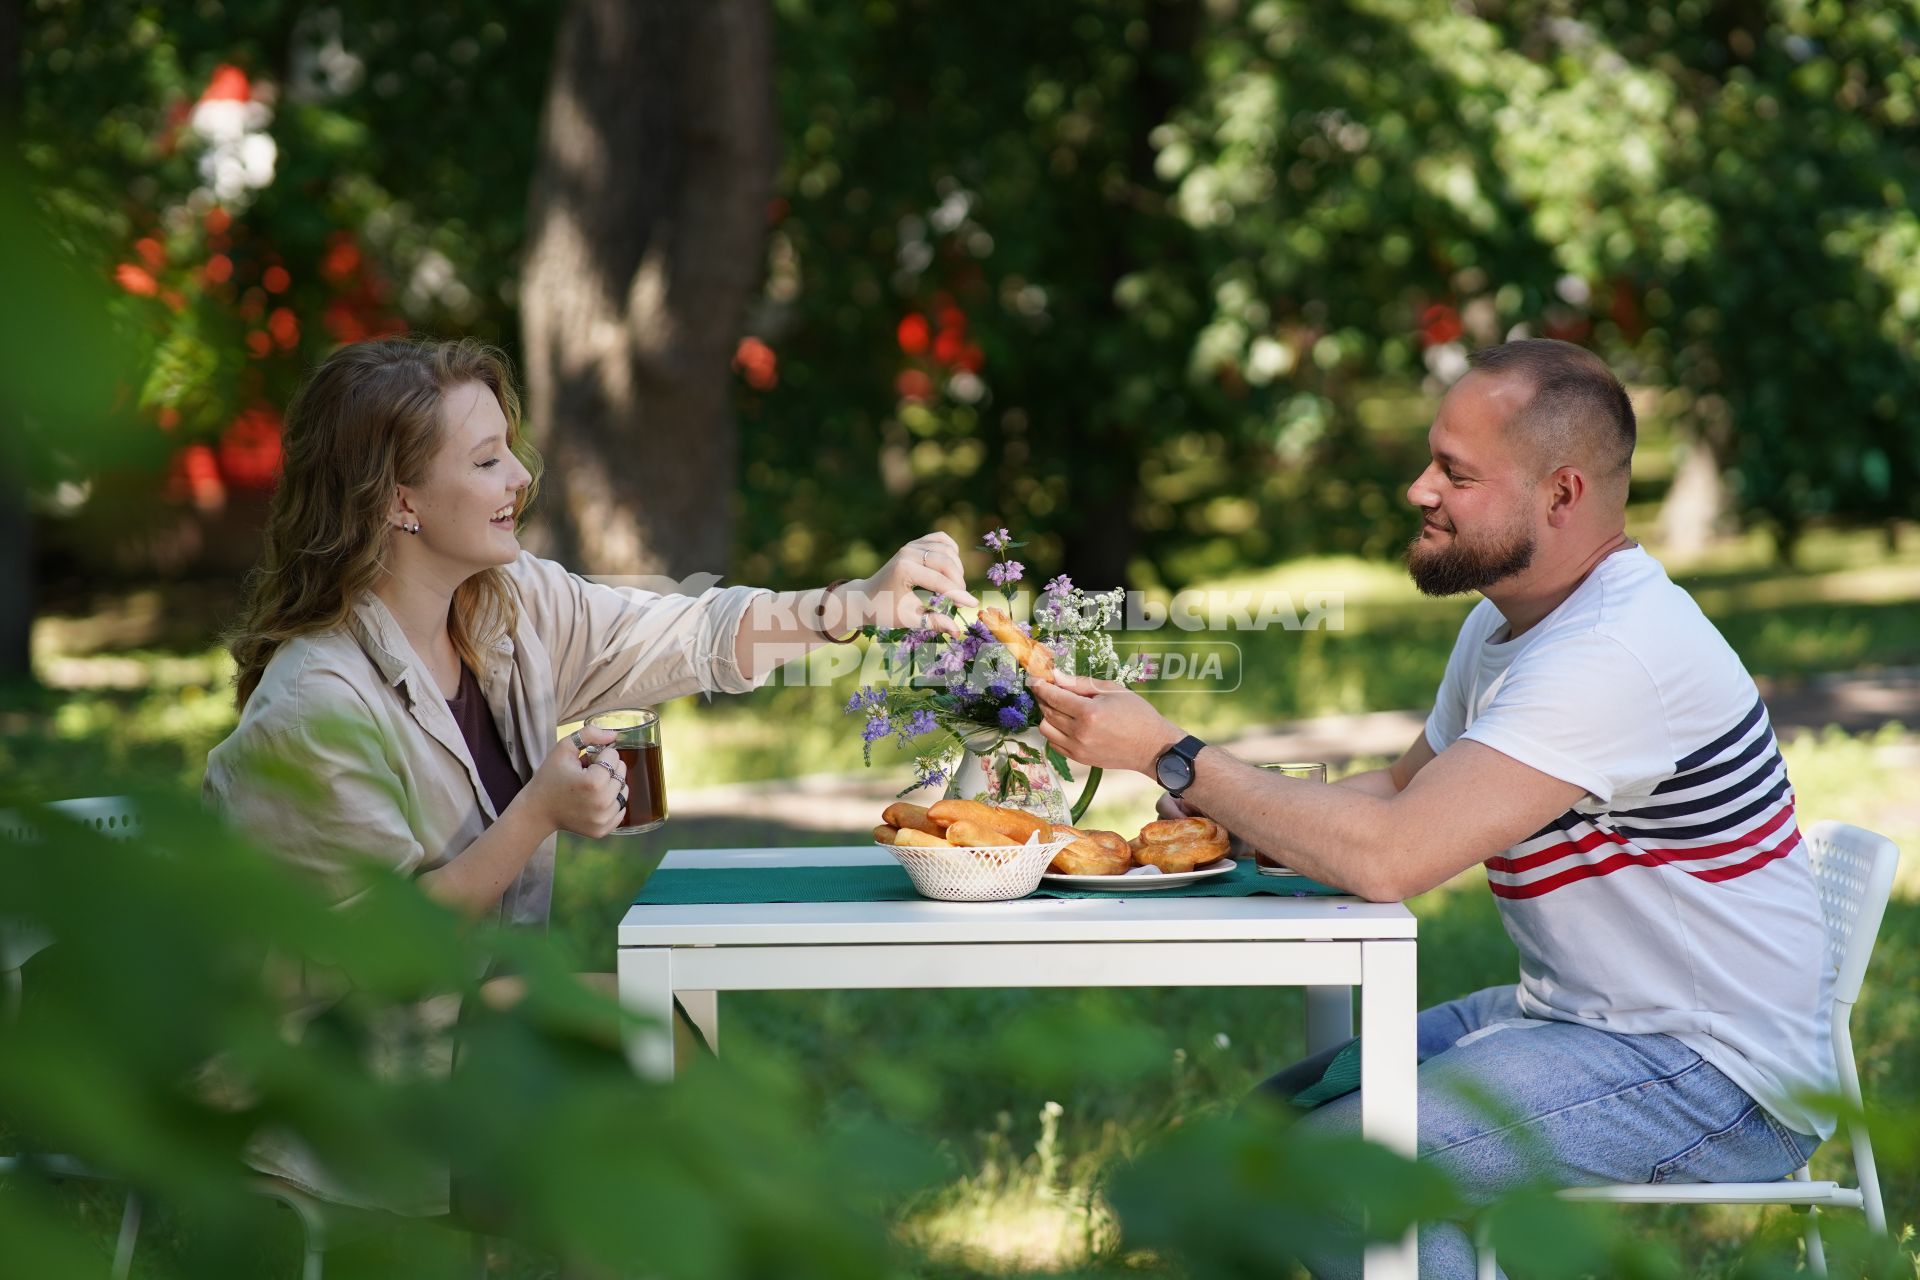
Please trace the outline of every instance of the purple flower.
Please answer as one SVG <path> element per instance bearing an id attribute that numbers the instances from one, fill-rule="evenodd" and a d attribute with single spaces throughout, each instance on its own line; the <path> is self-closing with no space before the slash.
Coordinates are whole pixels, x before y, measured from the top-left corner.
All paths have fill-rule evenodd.
<path id="1" fill-rule="evenodd" d="M 894 651 L 893 661 L 897 663 L 905 662 L 914 652 L 934 634 L 930 629 L 907 632 Z"/>
<path id="2" fill-rule="evenodd" d="M 1006 528 L 1001 528 L 996 531 L 990 532 L 984 536 L 983 541 L 986 548 L 997 552 L 1005 550 L 1011 540 L 1009 532 Z"/>
<path id="3" fill-rule="evenodd" d="M 990 682 L 986 687 L 985 692 L 987 696 L 996 700 L 1005 700 L 1012 691 L 1009 685 L 1003 681 L 997 679 Z"/>
<path id="4" fill-rule="evenodd" d="M 879 686 L 864 686 L 851 697 L 843 710 L 843 714 L 852 714 L 865 709 L 883 707 L 887 697 L 887 691 Z"/>
<path id="5" fill-rule="evenodd" d="M 1046 583 L 1044 592 L 1050 595 L 1064 597 L 1073 591 L 1073 585 L 1068 575 L 1062 574 Z"/>
<path id="6" fill-rule="evenodd" d="M 1003 707 L 999 710 L 997 718 L 1000 725 L 1004 728 L 1010 730 L 1017 730 L 1026 726 L 1026 715 L 1016 706 L 1009 705 Z"/>
<path id="7" fill-rule="evenodd" d="M 1023 714 L 1031 712 L 1035 702 L 1029 693 L 1022 691 L 1016 699 L 1014 705 L 1020 709 Z"/>
<path id="8" fill-rule="evenodd" d="M 931 711 L 923 708 L 914 711 L 904 723 L 898 726 L 898 734 L 902 742 L 933 732 L 938 728 L 937 720 Z"/>
<path id="9" fill-rule="evenodd" d="M 892 730 L 887 716 L 883 714 L 876 714 L 869 718 L 862 731 L 863 742 L 870 744 L 886 736 Z"/>
<path id="10" fill-rule="evenodd" d="M 947 599 L 944 593 L 932 596 L 926 603 L 925 608 L 929 611 L 937 611 L 943 608 L 947 603 Z"/>
<path id="11" fill-rule="evenodd" d="M 996 586 L 1004 588 L 1009 584 L 1022 578 L 1024 569 L 1019 561 L 1006 561 L 989 566 L 986 577 Z"/>

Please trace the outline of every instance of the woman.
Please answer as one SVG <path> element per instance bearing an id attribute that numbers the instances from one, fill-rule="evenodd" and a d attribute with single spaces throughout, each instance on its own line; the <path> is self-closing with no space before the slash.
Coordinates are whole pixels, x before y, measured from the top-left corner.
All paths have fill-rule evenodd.
<path id="1" fill-rule="evenodd" d="M 957 626 L 924 610 L 915 587 L 971 604 L 955 543 L 939 532 L 909 542 L 868 580 L 785 594 L 739 586 L 684 597 L 594 584 L 519 548 L 516 527 L 534 492 L 538 461 L 524 436 L 505 358 L 474 342 L 395 339 L 348 345 L 327 358 L 296 396 L 285 419 L 285 465 L 233 648 L 240 724 L 210 755 L 204 790 L 211 803 L 348 900 L 372 861 L 417 879 L 424 891 L 467 915 L 544 928 L 549 908 L 557 831 L 604 837 L 624 810 L 624 773 L 609 732 L 583 729 L 556 751 L 557 727 L 602 710 L 647 705 L 686 694 L 751 691 L 781 664 L 863 624 Z M 269 1158 L 268 1167 L 313 1187 L 317 1176 Z M 299 798 L 274 781 L 291 777 L 313 781 Z"/>

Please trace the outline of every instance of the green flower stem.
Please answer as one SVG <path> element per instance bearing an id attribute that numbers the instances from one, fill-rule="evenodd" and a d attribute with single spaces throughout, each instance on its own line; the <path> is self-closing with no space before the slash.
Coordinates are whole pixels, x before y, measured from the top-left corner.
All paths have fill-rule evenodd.
<path id="1" fill-rule="evenodd" d="M 1103 771 L 1097 767 L 1088 767 L 1086 781 L 1079 797 L 1071 810 L 1070 824 L 1077 826 L 1090 805 L 1098 788 Z"/>

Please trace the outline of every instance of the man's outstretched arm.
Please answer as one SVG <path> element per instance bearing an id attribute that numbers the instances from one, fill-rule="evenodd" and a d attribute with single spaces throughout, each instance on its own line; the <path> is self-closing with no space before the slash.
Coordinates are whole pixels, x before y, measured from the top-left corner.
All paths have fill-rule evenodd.
<path id="1" fill-rule="evenodd" d="M 1202 750 L 1195 763 L 1195 780 L 1183 797 L 1201 811 L 1302 873 L 1376 901 L 1398 901 L 1433 888 L 1459 872 L 1529 837 L 1570 807 L 1585 791 L 1475 742 L 1462 741 L 1425 761 L 1423 739 L 1388 772 L 1395 784 L 1404 769 L 1407 781 L 1389 796 L 1376 781 L 1360 786 L 1321 786 L 1261 770 L 1214 746 Z M 1096 682 L 1061 676 L 1058 684 L 1034 689 L 1046 710 L 1041 732 L 1071 757 L 1086 764 L 1152 773 L 1154 760 L 1184 734 L 1136 694 Z"/>

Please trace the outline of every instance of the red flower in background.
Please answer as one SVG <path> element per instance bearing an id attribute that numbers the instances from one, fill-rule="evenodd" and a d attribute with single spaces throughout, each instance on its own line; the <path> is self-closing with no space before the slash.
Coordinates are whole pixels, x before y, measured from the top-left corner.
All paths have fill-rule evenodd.
<path id="1" fill-rule="evenodd" d="M 159 286 L 154 276 L 146 268 L 130 263 L 121 263 L 115 269 L 115 282 L 127 292 L 140 296 L 154 297 L 158 292 Z"/>
<path id="2" fill-rule="evenodd" d="M 896 393 L 901 399 L 919 402 L 931 398 L 934 390 L 932 380 L 926 372 L 918 368 L 908 368 L 900 372 L 896 377 L 895 386 Z"/>
<path id="3" fill-rule="evenodd" d="M 897 341 L 901 351 L 909 356 L 919 356 L 927 350 L 929 342 L 929 326 L 925 317 L 917 313 L 910 313 L 899 322 L 896 332 Z"/>
<path id="4" fill-rule="evenodd" d="M 740 340 L 733 358 L 733 368 L 740 373 L 749 386 L 758 391 L 772 390 L 778 383 L 777 357 L 772 348 L 759 338 L 750 336 Z"/>
<path id="5" fill-rule="evenodd" d="M 224 506 L 226 494 L 213 448 L 203 444 L 191 444 L 174 454 L 166 489 L 167 498 L 174 501 L 190 501 L 202 512 L 214 512 Z"/>
<path id="6" fill-rule="evenodd" d="M 241 413 L 221 436 L 218 448 L 219 472 L 237 489 L 260 491 L 271 489 L 277 481 L 282 462 L 282 422 L 279 413 L 269 405 L 258 405 Z"/>
<path id="7" fill-rule="evenodd" d="M 1421 317 L 1420 324 L 1422 341 L 1429 346 L 1446 344 L 1459 338 L 1464 333 L 1464 327 L 1457 311 L 1451 305 L 1436 303 L 1426 308 Z"/>
<path id="8" fill-rule="evenodd" d="M 343 285 L 349 282 L 360 270 L 363 261 L 360 249 L 349 232 L 337 231 L 328 236 L 328 246 L 320 264 L 320 271 L 323 277 L 331 283 Z"/>
<path id="9" fill-rule="evenodd" d="M 215 69 L 201 98 L 200 102 L 219 101 L 250 101 L 252 96 L 250 81 L 244 70 L 230 64 L 222 64 Z"/>

